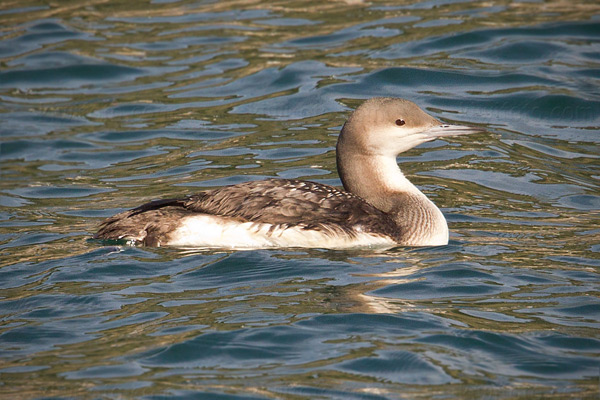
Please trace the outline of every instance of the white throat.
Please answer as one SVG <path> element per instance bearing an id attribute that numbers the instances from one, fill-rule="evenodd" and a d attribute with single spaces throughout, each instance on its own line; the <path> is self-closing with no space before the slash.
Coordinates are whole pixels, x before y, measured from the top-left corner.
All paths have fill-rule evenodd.
<path id="1" fill-rule="evenodd" d="M 420 194 L 422 194 L 417 187 L 408 180 L 404 175 L 397 164 L 396 157 L 391 155 L 379 155 L 377 156 L 369 156 L 369 162 L 377 175 L 381 185 L 386 188 L 387 191 Z"/>
<path id="2" fill-rule="evenodd" d="M 345 187 L 349 191 L 358 195 L 374 206 L 383 211 L 390 213 L 398 225 L 406 235 L 406 245 L 445 245 L 448 241 L 448 229 L 446 220 L 437 206 L 432 202 L 412 183 L 406 178 L 398 166 L 394 155 L 358 155 L 354 154 L 346 159 L 338 159 L 338 168 Z"/>

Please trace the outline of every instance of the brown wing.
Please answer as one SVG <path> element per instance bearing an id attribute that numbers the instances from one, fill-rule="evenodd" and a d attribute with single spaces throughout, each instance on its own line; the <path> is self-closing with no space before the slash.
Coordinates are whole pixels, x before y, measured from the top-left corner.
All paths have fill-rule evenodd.
<path id="1" fill-rule="evenodd" d="M 328 185 L 307 181 L 280 179 L 269 179 L 262 181 L 256 181 L 229 186 L 204 192 L 190 197 L 183 205 L 187 209 L 197 212 L 241 218 L 249 221 L 288 226 L 300 226 L 306 229 L 315 229 L 333 232 L 355 233 L 357 228 L 365 232 L 380 233 L 396 238 L 398 234 L 396 226 L 387 215 L 357 196 Z"/>
<path id="2" fill-rule="evenodd" d="M 398 240 L 400 233 L 397 226 L 389 216 L 357 196 L 328 185 L 300 180 L 270 179 L 244 183 L 207 191 L 181 199 L 169 199 L 150 202 L 131 210 L 116 215 L 104 221 L 95 237 L 99 239 L 117 239 L 128 237 L 150 245 L 160 242 L 162 237 L 177 226 L 179 219 L 195 213 L 218 215 L 248 221 L 272 224 L 281 227 L 299 226 L 305 229 L 314 229 L 333 234 L 344 233 L 353 236 L 359 231 L 375 234 L 382 234 Z"/>

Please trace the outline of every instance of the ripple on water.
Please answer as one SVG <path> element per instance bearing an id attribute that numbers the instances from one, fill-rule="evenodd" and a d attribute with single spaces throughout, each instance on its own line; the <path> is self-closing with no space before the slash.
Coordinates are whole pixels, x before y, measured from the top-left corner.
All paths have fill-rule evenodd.
<path id="1" fill-rule="evenodd" d="M 481 398 L 596 397 L 600 347 L 598 301 L 598 158 L 600 27 L 596 5 L 548 1 L 543 4 L 552 14 L 540 12 L 537 2 L 502 5 L 436 0 L 411 4 L 354 2 L 333 8 L 328 2 L 280 6 L 264 2 L 241 7 L 237 3 L 157 1 L 147 3 L 26 6 L 3 6 L 0 39 L 0 161 L 0 297 L 3 393 L 8 397 L 243 398 L 370 398 L 426 397 Z M 405 173 L 446 213 L 452 237 L 448 247 L 334 251 L 324 249 L 237 251 L 130 247 L 88 240 L 102 219 L 151 199 L 182 196 L 193 190 L 273 177 L 309 179 L 339 185 L 333 151 L 337 134 L 350 110 L 372 95 L 410 98 L 443 122 L 481 126 L 486 133 L 424 144 L 398 160 Z"/>
<path id="2" fill-rule="evenodd" d="M 18 36 L 0 41 L 0 57 L 6 58 L 24 54 L 50 44 L 55 44 L 71 40 L 98 40 L 92 36 L 66 27 L 51 18 L 47 20 L 40 20 L 26 27 L 24 33 Z"/>

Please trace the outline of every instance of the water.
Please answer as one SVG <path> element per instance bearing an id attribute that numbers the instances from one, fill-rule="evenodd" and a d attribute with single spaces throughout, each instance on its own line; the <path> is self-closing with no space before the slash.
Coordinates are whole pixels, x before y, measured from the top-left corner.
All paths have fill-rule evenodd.
<path id="1" fill-rule="evenodd" d="M 600 157 L 600 7 L 594 2 L 463 2 L 459 1 L 391 2 L 208 2 L 158 0 L 147 2 L 6 2 L 0 5 L 0 115 L 2 178 L 0 182 L 0 353 L 0 390 L 5 398 L 238 398 L 242 399 L 525 398 L 597 398 L 599 377 Z M 482 127 L 487 133 L 424 144 L 398 160 L 405 173 L 446 213 L 452 234 L 448 247 L 350 251 L 312 250 L 198 251 L 107 246 L 88 240 L 103 218 L 151 199 L 180 195 L 207 188 L 267 177 L 300 178 L 338 185 L 333 146 L 349 110 L 375 95 L 406 97 L 445 121 Z"/>

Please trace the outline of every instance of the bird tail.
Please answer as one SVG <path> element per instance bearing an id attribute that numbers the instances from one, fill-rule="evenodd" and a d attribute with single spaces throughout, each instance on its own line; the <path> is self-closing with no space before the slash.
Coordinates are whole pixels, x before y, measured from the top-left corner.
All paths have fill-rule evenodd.
<path id="1" fill-rule="evenodd" d="M 174 229 L 175 225 L 183 215 L 187 213 L 184 207 L 185 199 L 165 199 L 148 202 L 138 207 L 115 215 L 102 222 L 97 232 L 92 238 L 105 241 L 122 241 L 139 243 L 144 245 L 153 246 L 160 246 L 161 242 L 165 241 L 168 233 Z"/>

